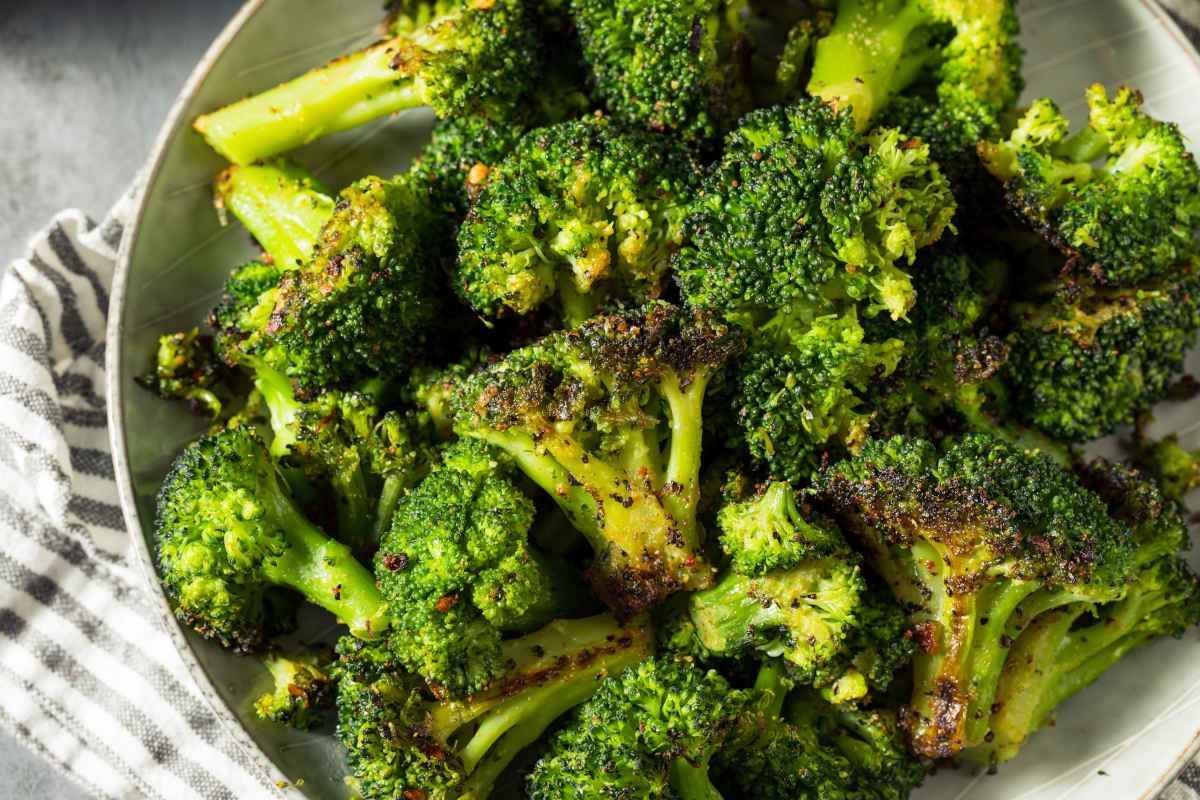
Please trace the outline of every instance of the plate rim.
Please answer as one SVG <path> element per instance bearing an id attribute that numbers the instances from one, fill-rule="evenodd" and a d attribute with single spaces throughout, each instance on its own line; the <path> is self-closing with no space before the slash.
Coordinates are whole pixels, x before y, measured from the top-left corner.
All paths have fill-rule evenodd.
<path id="1" fill-rule="evenodd" d="M 305 797 L 253 738 L 230 706 L 222 698 L 211 677 L 201 665 L 193 646 L 174 614 L 160 582 L 133 491 L 133 479 L 128 460 L 126 428 L 122 411 L 124 372 L 121 351 L 132 250 L 148 206 L 148 189 L 160 174 L 168 149 L 177 136 L 190 130 L 183 115 L 187 107 L 231 42 L 269 0 L 246 0 L 205 51 L 180 90 L 155 139 L 150 154 L 135 180 L 134 212 L 124 228 L 111 287 L 110 313 L 105 335 L 109 353 L 115 353 L 106 371 L 108 433 L 120 504 L 142 576 L 148 587 L 167 633 L 200 694 L 237 745 L 273 782 L 275 791 L 282 796 L 299 800 Z M 1200 752 L 1200 721 L 1189 740 L 1168 768 L 1138 796 L 1138 800 L 1152 800 L 1165 790 Z M 1200 51 L 1165 9 L 1152 0 L 1136 0 L 1188 56 L 1194 69 L 1200 74 Z"/>

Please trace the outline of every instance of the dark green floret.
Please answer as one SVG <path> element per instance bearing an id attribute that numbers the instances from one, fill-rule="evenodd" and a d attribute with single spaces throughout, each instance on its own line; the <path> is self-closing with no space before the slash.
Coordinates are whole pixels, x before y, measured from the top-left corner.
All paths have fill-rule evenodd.
<path id="1" fill-rule="evenodd" d="M 1156 480 L 1164 496 L 1172 500 L 1182 501 L 1192 490 L 1200 486 L 1200 452 L 1183 448 L 1177 435 L 1171 434 L 1155 440 L 1143 430 L 1142 420 L 1139 420 L 1136 442 L 1135 459 L 1139 467 Z"/>
<path id="2" fill-rule="evenodd" d="M 620 130 L 609 118 L 593 116 L 531 131 L 509 155 L 488 172 L 460 234 L 456 286 L 463 299 L 482 315 L 525 314 L 552 300 L 568 324 L 581 322 L 607 301 L 645 302 L 661 295 L 670 257 L 681 241 L 684 210 L 699 171 L 696 163 L 674 143 L 645 133 Z"/>
<path id="3" fill-rule="evenodd" d="M 152 370 L 136 379 L 139 384 L 166 400 L 183 401 L 193 413 L 202 414 L 214 419 L 219 417 L 230 393 L 226 384 L 231 376 L 227 367 L 217 356 L 211 336 L 201 334 L 197 328 L 189 331 L 166 334 L 159 337 Z"/>
<path id="4" fill-rule="evenodd" d="M 754 797 L 758 800 L 904 800 L 924 779 L 927 768 L 908 754 L 894 714 L 883 710 L 869 710 L 827 703 L 806 690 L 789 693 L 790 685 L 778 667 L 767 663 L 760 669 L 754 688 L 757 696 L 754 734 L 719 752 L 713 763 L 714 781 L 726 798 Z"/>
<path id="5" fill-rule="evenodd" d="M 589 575 L 596 592 L 621 618 L 628 618 L 680 590 L 694 590 L 711 584 L 713 572 L 702 551 L 703 535 L 698 519 L 704 396 L 711 377 L 742 348 L 739 334 L 702 313 L 688 312 L 665 303 L 653 303 L 637 311 L 596 317 L 571 331 L 561 331 L 509 355 L 463 381 L 454 396 L 455 426 L 459 436 L 481 439 L 505 451 L 528 477 L 549 494 L 591 544 L 595 554 Z"/>
<path id="6" fill-rule="evenodd" d="M 1012 0 L 834 0 L 834 21 L 828 34 L 817 41 L 808 92 L 843 110 L 852 110 L 858 129 L 865 130 L 896 95 L 915 83 L 935 86 L 941 102 L 946 104 L 981 103 L 999 111 L 1015 101 L 1021 90 L 1021 52 L 1016 40 L 1018 25 Z"/>
<path id="7" fill-rule="evenodd" d="M 617 118 L 629 124 L 691 140 L 706 141 L 726 132 L 752 106 L 747 84 L 749 46 L 745 26 L 750 5 L 742 0 L 570 0 L 569 6 L 579 30 L 585 61 L 590 65 L 598 94 Z"/>
<path id="8" fill-rule="evenodd" d="M 928 441 L 900 437 L 870 443 L 857 457 L 826 470 L 817 486 L 823 502 L 857 538 L 871 567 L 884 579 L 908 614 L 916 649 L 913 692 L 904 722 L 912 751 L 922 757 L 943 758 L 983 743 L 989 731 L 988 717 L 1012 640 L 1039 615 L 1076 603 L 1106 602 L 1124 596 L 1135 547 L 1127 525 L 1110 517 L 1104 502 L 1053 460 L 979 433 L 953 440 L 941 456 Z"/>
<path id="9" fill-rule="evenodd" d="M 406 0 L 392 4 L 389 37 L 363 50 L 336 59 L 297 78 L 198 118 L 193 125 L 216 151 L 236 164 L 247 164 L 297 148 L 317 138 L 361 125 L 371 120 L 416 107 L 430 106 L 440 117 L 479 113 L 504 119 L 537 77 L 539 59 L 535 31 L 525 15 L 531 11 L 522 0 Z"/>
<path id="10" fill-rule="evenodd" d="M 970 756 L 993 764 L 1011 759 L 1031 735 L 1046 724 L 1061 703 L 1089 685 L 1127 654 L 1161 636 L 1179 636 L 1200 621 L 1200 582 L 1181 554 L 1191 544 L 1182 508 L 1177 502 L 1163 498 L 1156 487 L 1140 474 L 1123 466 L 1100 461 L 1085 469 L 1085 480 L 1105 498 L 1113 515 L 1132 528 L 1135 551 L 1127 570 L 1127 587 L 1122 596 L 1098 605 L 1085 599 L 1045 611 L 1028 623 L 1012 645 L 999 682 L 989 723 L 990 735 Z"/>
<path id="11" fill-rule="evenodd" d="M 348 752 L 352 787 L 366 800 L 417 798 L 424 800 L 485 800 L 514 757 L 543 736 L 550 724 L 612 681 L 605 681 L 648 656 L 651 640 L 647 630 L 619 625 L 611 616 L 603 615 L 585 619 L 555 621 L 541 630 L 504 643 L 504 672 L 482 691 L 460 701 L 435 698 L 420 679 L 405 672 L 388 646 L 346 638 L 339 644 L 338 683 L 339 735 Z"/>
<path id="12" fill-rule="evenodd" d="M 290 498 L 266 449 L 254 430 L 242 426 L 208 435 L 185 449 L 173 464 L 160 489 L 157 506 L 156 553 L 160 576 L 181 622 L 205 636 L 239 651 L 259 648 L 272 623 L 268 617 L 267 594 L 272 587 L 288 587 L 343 620 L 357 636 L 375 636 L 387 627 L 383 602 L 372 575 L 354 557 L 349 548 L 325 535 L 303 516 Z"/>
<path id="13" fill-rule="evenodd" d="M 551 738 L 546 751 L 530 775 L 527 788 L 530 800 L 598 800 L 623 797 L 670 800 L 712 800 L 720 797 L 708 776 L 709 762 L 729 738 L 739 735 L 753 704 L 753 693 L 734 689 L 718 672 L 701 669 L 683 661 L 653 658 L 603 682 L 593 696 L 576 711 L 573 720 Z"/>
<path id="14" fill-rule="evenodd" d="M 259 697 L 254 704 L 255 713 L 259 719 L 285 725 L 300 730 L 307 730 L 318 724 L 326 711 L 334 707 L 335 681 L 330 669 L 333 653 L 329 648 L 314 648 L 295 653 L 283 654 L 276 652 L 269 654 L 264 663 L 273 683 L 273 688 Z"/>
<path id="15" fill-rule="evenodd" d="M 1164 397 L 1182 374 L 1185 356 L 1195 344 L 1200 324 L 1200 269 L 1195 265 L 1180 266 L 1173 274 L 1129 289 L 1066 285 L 1045 301 L 1014 304 L 1015 330 L 1010 336 L 1012 355 L 1003 375 L 1013 394 L 1013 412 L 1028 423 L 1060 439 L 1079 441 L 1093 439 L 1135 422 L 1136 416 Z"/>
<path id="16" fill-rule="evenodd" d="M 551 573 L 543 556 L 531 548 L 528 536 L 536 512 L 532 502 L 510 479 L 513 469 L 507 458 L 477 440 L 465 440 L 444 451 L 441 463 L 397 504 L 391 525 L 375 558 L 375 571 L 394 620 L 393 647 L 403 666 L 454 697 L 475 692 L 489 684 L 503 669 L 501 637 L 504 632 L 532 630 L 552 618 L 559 605 Z"/>
<path id="17" fill-rule="evenodd" d="M 1141 111 L 1142 97 L 1137 91 L 1123 87 L 1111 98 L 1099 83 L 1088 89 L 1089 127 L 1068 138 L 1069 122 L 1050 99 L 1035 101 L 1006 140 L 980 143 L 979 152 L 986 167 L 1003 185 L 1009 207 L 1031 227 L 1069 258 L 1069 268 L 1104 285 L 1129 286 L 1145 279 L 1165 275 L 1197 253 L 1196 231 L 1200 224 L 1200 172 L 1177 125 L 1156 120 Z"/>

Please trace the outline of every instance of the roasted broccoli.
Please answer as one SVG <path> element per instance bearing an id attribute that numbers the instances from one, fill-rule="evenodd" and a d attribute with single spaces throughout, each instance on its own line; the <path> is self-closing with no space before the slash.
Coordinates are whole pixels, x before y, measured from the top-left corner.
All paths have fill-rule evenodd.
<path id="1" fill-rule="evenodd" d="M 590 65 L 597 90 L 615 116 L 623 122 L 701 143 L 725 132 L 751 107 L 749 80 L 749 47 L 745 27 L 749 4 L 741 0 L 569 0 L 569 7 L 579 30 L 585 61 Z"/>
<path id="2" fill-rule="evenodd" d="M 1178 636 L 1200 620 L 1200 582 L 1180 553 L 1191 545 L 1181 508 L 1173 501 L 1164 499 L 1155 486 L 1133 470 L 1106 462 L 1094 462 L 1085 472 L 1085 480 L 1105 498 L 1113 516 L 1132 527 L 1135 550 L 1126 570 L 1126 583 L 1122 596 L 1100 604 L 1086 598 L 1049 608 L 1040 603 L 1040 614 L 1027 620 L 1011 647 L 1001 675 L 988 721 L 989 736 L 970 755 L 992 763 L 1012 759 L 1029 736 L 1043 726 L 1062 702 L 1089 685 L 1126 654 L 1159 636 Z"/>
<path id="3" fill-rule="evenodd" d="M 537 77 L 538 45 L 524 0 L 405 0 L 394 4 L 389 37 L 363 50 L 336 59 L 297 78 L 195 119 L 194 127 L 216 151 L 236 164 L 247 164 L 294 149 L 320 137 L 414 107 L 431 106 L 440 117 L 473 112 L 502 117 L 510 112 Z"/>
<path id="4" fill-rule="evenodd" d="M 1076 603 L 1101 603 L 1123 597 L 1135 547 L 1128 527 L 1110 516 L 1104 502 L 1053 460 L 980 433 L 953 440 L 941 455 L 927 441 L 900 437 L 869 443 L 858 457 L 828 468 L 816 485 L 823 503 L 855 534 L 869 562 L 908 611 L 916 645 L 912 695 L 904 720 L 912 751 L 921 757 L 942 758 L 983 743 L 989 731 L 988 719 L 1011 641 L 1035 616 Z"/>
<path id="5" fill-rule="evenodd" d="M 623 670 L 649 656 L 650 634 L 642 627 L 621 625 L 608 615 L 556 622 L 538 631 L 504 643 L 505 671 L 483 690 L 461 701 L 441 700 L 431 695 L 421 681 L 405 672 L 386 645 L 347 638 L 339 644 L 338 683 L 339 735 L 348 752 L 352 787 L 366 800 L 417 798 L 424 800 L 483 800 L 515 755 L 539 738 L 556 719 L 614 681 Z"/>
<path id="6" fill-rule="evenodd" d="M 387 629 L 386 607 L 370 572 L 357 562 L 348 547 L 328 537 L 304 517 L 292 501 L 265 446 L 251 427 L 240 427 L 211 434 L 186 448 L 173 464 L 158 493 L 155 539 L 158 570 L 180 622 L 232 649 L 243 651 L 259 648 L 274 622 L 267 617 L 266 597 L 271 586 L 288 587 L 343 620 L 356 635 L 371 637 Z"/>
<path id="7" fill-rule="evenodd" d="M 263 250 L 266 258 L 281 270 L 299 268 L 312 257 L 321 229 L 333 214 L 335 202 L 314 176 L 299 166 L 281 159 L 276 159 L 267 163 L 245 166 L 231 166 L 217 176 L 213 199 L 223 222 L 227 213 L 232 213 L 248 230 Z"/>
<path id="8" fill-rule="evenodd" d="M 301 730 L 306 730 L 319 723 L 325 711 L 332 709 L 334 703 L 335 681 L 330 669 L 333 653 L 327 648 L 318 647 L 287 654 L 272 652 L 263 661 L 273 683 L 272 689 L 258 697 L 254 704 L 255 714 L 262 720 L 286 725 Z"/>
<path id="9" fill-rule="evenodd" d="M 1129 286 L 1145 279 L 1166 276 L 1197 253 L 1196 231 L 1200 224 L 1200 172 L 1177 125 L 1156 120 L 1141 111 L 1142 96 L 1133 89 L 1122 88 L 1111 98 L 1099 83 L 1088 89 L 1089 127 L 1068 138 L 1069 123 L 1052 100 L 1035 100 L 1005 141 L 980 142 L 979 152 L 987 169 L 1002 183 L 1009 207 L 1042 237 L 1068 257 L 1068 268 L 1102 285 Z"/>
<path id="10" fill-rule="evenodd" d="M 817 40 L 808 92 L 843 110 L 852 110 L 857 129 L 864 130 L 897 93 L 914 84 L 933 83 L 941 103 L 977 102 L 999 111 L 1014 102 L 1021 91 L 1021 53 L 1016 41 L 1018 22 L 1010 0 L 834 0 L 834 21 L 827 35 Z"/>
<path id="11" fill-rule="evenodd" d="M 450 447 L 432 473 L 400 500 L 375 560 L 375 571 L 393 617 L 393 649 L 405 668 L 420 675 L 443 694 L 460 696 L 481 690 L 503 670 L 502 632 L 531 630 L 553 618 L 562 605 L 545 558 L 531 547 L 527 537 L 536 512 L 532 502 L 509 477 L 515 471 L 507 457 L 477 440 L 465 440 Z"/>
<path id="12" fill-rule="evenodd" d="M 1156 439 L 1149 436 L 1143 429 L 1142 420 L 1139 421 L 1134 454 L 1136 463 L 1158 482 L 1164 496 L 1172 500 L 1182 501 L 1192 490 L 1200 486 L 1200 452 L 1183 448 L 1177 435 L 1172 434 Z"/>
<path id="13" fill-rule="evenodd" d="M 1200 263 L 1179 266 L 1173 273 L 1129 289 L 1104 288 L 1068 283 L 1046 298 L 1013 304 L 1014 331 L 1010 335 L 1011 357 L 1002 374 L 1012 393 L 1012 414 L 1054 437 L 1075 441 L 1093 439 L 1135 422 L 1136 416 L 1164 397 L 1182 372 L 1185 354 L 1195 345 L 1200 323 Z"/>
<path id="14" fill-rule="evenodd" d="M 577 709 L 570 723 L 553 736 L 529 778 L 527 789 L 530 800 L 599 800 L 603 798 L 636 797 L 651 800 L 712 800 L 719 797 L 708 776 L 709 762 L 729 738 L 738 736 L 745 724 L 753 701 L 753 693 L 735 689 L 716 671 L 707 671 L 683 661 L 655 657 L 601 683 L 590 699 Z"/>
<path id="15" fill-rule="evenodd" d="M 660 302 L 634 312 L 597 317 L 572 330 L 559 332 L 512 354 L 461 382 L 454 399 L 456 429 L 460 436 L 482 439 L 510 454 L 522 471 L 557 502 L 596 551 L 589 575 L 596 592 L 621 618 L 628 618 L 677 591 L 710 586 L 714 574 L 702 551 L 703 535 L 697 520 L 704 393 L 713 373 L 741 348 L 738 333 L 700 313 L 694 314 Z"/>
<path id="16" fill-rule="evenodd" d="M 167 400 L 182 400 L 194 413 L 206 415 L 214 419 L 218 418 L 230 396 L 228 385 L 231 375 L 228 368 L 216 354 L 212 337 L 194 328 L 189 331 L 166 334 L 159 337 L 153 368 L 136 379 L 140 385 Z"/>
<path id="17" fill-rule="evenodd" d="M 487 172 L 460 235 L 456 287 L 464 300 L 482 315 L 493 317 L 503 313 L 526 314 L 553 298 L 568 326 L 590 317 L 607 299 L 641 303 L 661 295 L 670 256 L 680 242 L 684 210 L 700 170 L 689 156 L 672 143 L 649 134 L 619 130 L 609 118 L 594 116 L 534 130 L 505 158 Z"/>

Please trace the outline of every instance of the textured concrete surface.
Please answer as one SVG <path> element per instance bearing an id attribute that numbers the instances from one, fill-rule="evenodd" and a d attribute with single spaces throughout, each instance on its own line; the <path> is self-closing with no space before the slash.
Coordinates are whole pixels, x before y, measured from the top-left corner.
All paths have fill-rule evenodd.
<path id="1" fill-rule="evenodd" d="M 0 264 L 21 253 L 28 236 L 59 208 L 76 206 L 98 219 L 136 174 L 178 89 L 218 31 L 240 4 L 240 0 L 205 0 L 199 3 L 182 0 L 0 0 L 0 169 Z M 80 800 L 84 795 L 9 735 L 0 733 L 0 798 Z"/>

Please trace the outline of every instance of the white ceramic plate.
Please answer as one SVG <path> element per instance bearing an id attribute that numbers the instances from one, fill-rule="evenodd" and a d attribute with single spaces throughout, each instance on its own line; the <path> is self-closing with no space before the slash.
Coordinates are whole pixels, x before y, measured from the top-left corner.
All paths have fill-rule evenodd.
<path id="1" fill-rule="evenodd" d="M 181 654 L 216 711 L 266 769 L 315 798 L 345 798 L 343 757 L 329 734 L 298 734 L 256 722 L 246 711 L 249 699 L 264 687 L 265 675 L 252 661 L 233 656 L 177 627 L 157 587 L 146 539 L 153 525 L 152 497 L 172 455 L 198 431 L 198 423 L 176 407 L 160 402 L 133 385 L 131 377 L 144 369 L 158 332 L 197 323 L 210 308 L 230 267 L 254 254 L 246 233 L 236 226 L 221 228 L 211 207 L 210 181 L 223 164 L 188 128 L 191 118 L 251 92 L 259 91 L 373 38 L 380 12 L 378 1 L 298 0 L 252 0 L 243 8 L 200 63 L 163 128 L 153 156 L 136 223 L 129 227 L 113 292 L 109 384 L 111 428 L 122 502 L 134 542 Z M 1136 653 L 1066 705 L 1053 728 L 1036 735 L 1019 758 L 993 776 L 966 769 L 942 771 L 917 793 L 918 800 L 1090 800 L 1096 797 L 1149 798 L 1168 783 L 1200 744 L 1200 637 L 1194 631 L 1180 641 L 1165 641 Z M 1028 97 L 1050 95 L 1077 119 L 1083 112 L 1082 92 L 1090 82 L 1128 83 L 1144 90 L 1150 113 L 1178 121 L 1195 140 L 1200 129 L 1200 59 L 1161 10 L 1138 0 L 1022 0 L 1020 9 L 1027 51 Z M 429 115 L 416 112 L 320 141 L 297 154 L 331 186 L 340 186 L 368 172 L 387 175 L 404 168 L 428 135 Z M 1181 431 L 1188 446 L 1200 446 L 1196 407 L 1175 406 L 1159 413 L 1160 429 Z M 310 629 L 328 626 L 329 620 L 313 615 Z"/>

